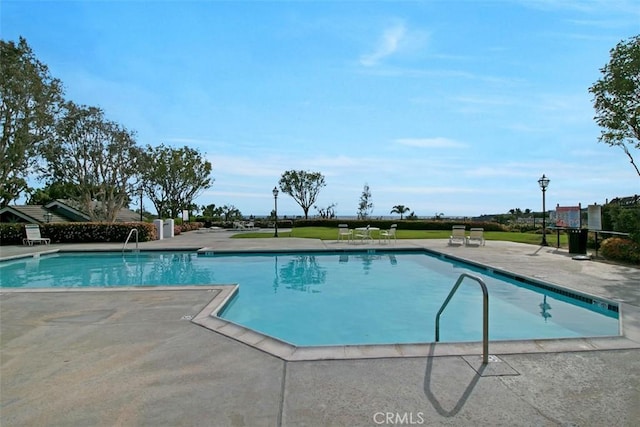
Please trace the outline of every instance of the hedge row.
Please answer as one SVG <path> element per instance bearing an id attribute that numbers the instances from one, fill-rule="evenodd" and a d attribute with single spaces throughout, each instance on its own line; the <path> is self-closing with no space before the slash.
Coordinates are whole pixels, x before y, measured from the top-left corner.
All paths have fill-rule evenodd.
<path id="1" fill-rule="evenodd" d="M 41 237 L 50 238 L 52 243 L 82 243 L 105 242 L 124 242 L 132 228 L 138 229 L 138 241 L 143 242 L 157 239 L 154 225 L 150 223 L 139 222 L 121 223 L 101 223 L 73 222 L 71 223 L 53 223 L 40 225 Z M 11 223 L 13 224 L 0 224 L 0 245 L 9 245 L 22 244 L 22 240 L 26 236 L 25 229 L 25 224 Z"/>
<path id="2" fill-rule="evenodd" d="M 200 228 L 204 226 L 205 225 L 201 222 L 190 222 L 184 223 L 180 222 L 176 222 L 174 225 L 174 234 L 175 236 L 179 235 L 183 232 L 198 230 Z"/>
<path id="3" fill-rule="evenodd" d="M 311 219 L 307 220 L 299 219 L 295 221 L 294 227 L 301 227 L 315 226 L 320 227 L 336 227 L 340 224 L 348 224 L 350 228 L 363 227 L 368 225 L 372 227 L 377 227 L 383 229 L 388 229 L 393 224 L 398 224 L 398 229 L 409 230 L 451 230 L 453 225 L 465 225 L 467 229 L 474 228 L 482 228 L 486 231 L 507 231 L 506 227 L 500 224 L 493 222 L 478 222 L 459 220 L 455 221 L 447 220 L 402 220 L 355 219 L 351 220 L 337 219 Z"/>
<path id="4" fill-rule="evenodd" d="M 225 229 L 234 229 L 234 223 L 240 222 L 243 223 L 249 222 L 247 220 L 243 221 L 224 221 L 210 220 L 202 217 L 198 217 L 198 224 L 206 228 L 213 227 L 219 227 Z M 274 228 L 274 221 L 267 219 L 257 219 L 255 220 L 251 220 L 256 228 Z M 287 228 L 292 228 L 294 224 L 293 220 L 283 219 L 278 218 L 278 227 Z"/>

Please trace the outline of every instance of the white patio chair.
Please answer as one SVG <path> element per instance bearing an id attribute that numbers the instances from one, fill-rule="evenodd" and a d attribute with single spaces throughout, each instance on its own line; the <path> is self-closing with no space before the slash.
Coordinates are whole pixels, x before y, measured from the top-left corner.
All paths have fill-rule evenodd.
<path id="1" fill-rule="evenodd" d="M 460 245 L 464 245 L 466 240 L 465 232 L 466 226 L 462 225 L 454 225 L 452 228 L 452 233 L 450 236 L 449 241 L 449 245 L 453 245 L 456 244 Z"/>
<path id="2" fill-rule="evenodd" d="M 369 240 L 371 240 L 371 233 L 369 225 L 365 228 L 357 228 L 355 234 L 355 239 L 359 239 L 360 241 L 364 243 L 364 241 Z"/>
<path id="3" fill-rule="evenodd" d="M 397 240 L 396 236 L 397 224 L 392 224 L 389 230 L 381 230 L 379 234 L 379 243 L 383 240 L 387 241 L 385 242 L 390 242 L 390 239 L 393 238 L 395 243 Z"/>
<path id="4" fill-rule="evenodd" d="M 353 230 L 348 229 L 348 224 L 339 224 L 338 227 L 339 228 L 337 241 L 340 241 L 346 239 L 348 244 L 353 238 Z"/>
<path id="5" fill-rule="evenodd" d="M 469 236 L 466 239 L 466 245 L 473 244 L 480 246 L 484 246 L 485 245 L 484 232 L 483 228 L 472 228 L 471 227 Z"/>

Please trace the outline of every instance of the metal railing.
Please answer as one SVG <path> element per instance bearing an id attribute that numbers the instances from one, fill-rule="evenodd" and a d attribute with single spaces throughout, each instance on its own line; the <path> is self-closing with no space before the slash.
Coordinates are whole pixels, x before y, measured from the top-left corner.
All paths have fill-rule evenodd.
<path id="1" fill-rule="evenodd" d="M 466 273 L 462 273 L 451 290 L 449 294 L 436 315 L 435 326 L 435 341 L 439 342 L 440 317 L 443 311 L 446 307 L 462 282 L 463 282 L 464 278 L 469 278 L 478 282 L 482 288 L 483 296 L 483 364 L 487 364 L 489 355 L 488 348 L 488 310 L 489 308 L 488 293 L 486 285 L 481 278 Z"/>
<path id="2" fill-rule="evenodd" d="M 136 243 L 135 250 L 137 252 L 139 251 L 138 246 L 138 229 L 136 228 L 132 228 L 129 233 L 127 238 L 124 243 L 122 249 L 123 254 L 126 246 L 133 233 L 135 232 L 136 239 Z"/>

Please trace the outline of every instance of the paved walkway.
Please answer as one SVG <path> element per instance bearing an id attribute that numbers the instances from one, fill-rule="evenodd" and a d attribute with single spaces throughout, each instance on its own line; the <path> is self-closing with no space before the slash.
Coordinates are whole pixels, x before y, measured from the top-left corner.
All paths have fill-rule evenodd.
<path id="1" fill-rule="evenodd" d="M 437 425 L 464 426 L 523 425 L 636 426 L 640 418 L 640 269 L 592 261 L 574 261 L 565 251 L 513 243 L 488 241 L 486 247 L 450 247 L 444 240 L 400 240 L 391 247 L 424 248 L 553 283 L 621 303 L 624 336 L 609 339 L 533 341 L 507 344 L 491 343 L 490 352 L 498 357 L 484 369 L 477 361 L 481 346 L 452 355 L 441 355 L 445 344 L 427 345 L 427 354 L 416 357 L 391 357 L 332 360 L 288 361 L 188 321 L 208 305 L 218 288 L 158 289 L 132 291 L 112 290 L 37 292 L 0 291 L 0 424 L 4 426 L 163 426 L 318 426 Z M 346 243 L 281 237 L 277 239 L 229 239 L 229 232 L 187 233 L 168 240 L 140 243 L 140 250 L 171 248 L 190 249 L 209 248 L 214 251 L 282 249 L 337 249 L 349 247 Z M 0 247 L 0 259 L 37 251 L 63 250 L 122 250 L 122 244 L 51 245 L 47 247 Z M 359 247 L 377 248 L 377 242 Z"/>

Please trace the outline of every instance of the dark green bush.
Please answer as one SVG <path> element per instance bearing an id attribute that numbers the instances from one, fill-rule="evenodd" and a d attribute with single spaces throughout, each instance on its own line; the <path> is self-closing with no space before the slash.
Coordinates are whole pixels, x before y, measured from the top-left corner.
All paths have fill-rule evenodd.
<path id="1" fill-rule="evenodd" d="M 2 223 L 0 226 L 0 245 L 21 244 L 24 237 L 25 237 L 24 224 L 14 223 Z"/>
<path id="2" fill-rule="evenodd" d="M 636 264 L 640 264 L 640 245 L 630 239 L 617 237 L 605 239 L 600 246 L 600 252 L 604 258 L 615 261 L 621 261 Z"/>
<path id="3" fill-rule="evenodd" d="M 531 224 L 510 224 L 510 225 L 506 227 L 507 231 L 526 233 L 534 232 L 534 233 L 539 231 L 541 233 L 542 228 L 539 226 L 535 226 Z"/>
<path id="4" fill-rule="evenodd" d="M 132 228 L 138 229 L 138 241 L 143 241 L 156 240 L 156 231 L 153 224 L 136 222 L 128 223 L 97 223 L 75 222 L 73 223 L 53 223 L 40 225 L 41 236 L 50 238 L 52 243 L 81 243 L 104 242 L 124 242 Z M 0 240 L 2 245 L 22 244 L 22 239 L 25 237 L 24 224 L 0 224 Z"/>
<path id="5" fill-rule="evenodd" d="M 640 245 L 640 207 L 636 206 L 620 206 L 613 204 L 603 205 L 602 220 L 604 230 L 627 233 L 629 233 L 631 239 Z"/>

